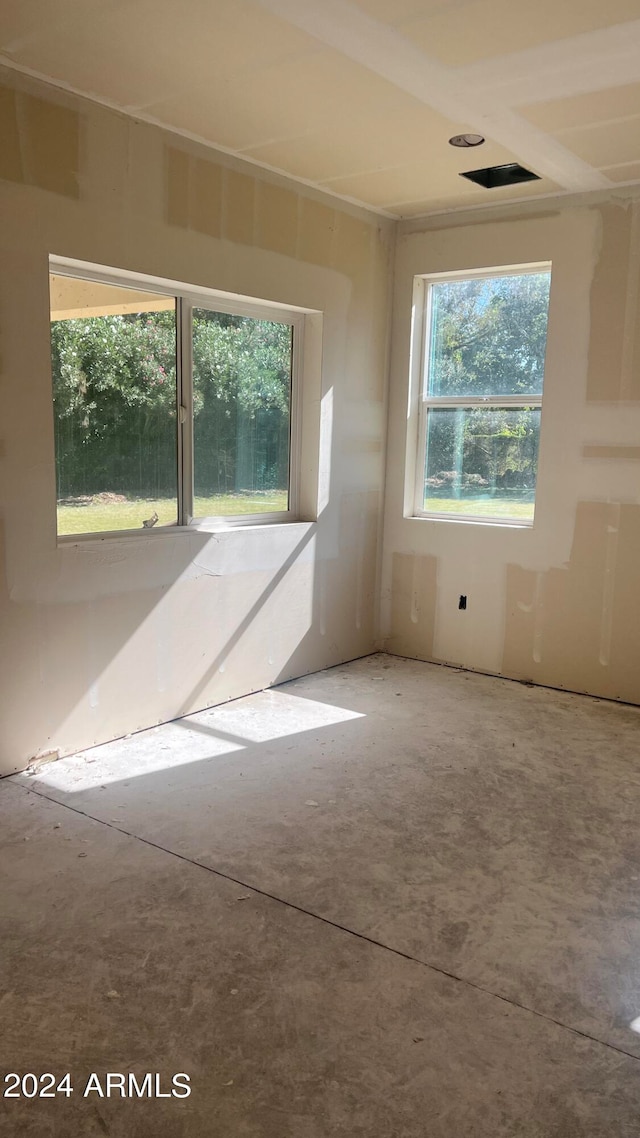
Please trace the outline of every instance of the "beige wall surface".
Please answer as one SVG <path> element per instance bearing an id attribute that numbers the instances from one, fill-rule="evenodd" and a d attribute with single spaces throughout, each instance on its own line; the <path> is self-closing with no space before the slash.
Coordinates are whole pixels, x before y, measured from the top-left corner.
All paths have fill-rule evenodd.
<path id="1" fill-rule="evenodd" d="M 67 753 L 370 651 L 379 644 L 376 616 L 380 596 L 383 643 L 392 652 L 636 702 L 640 694 L 640 202 L 631 200 L 543 207 L 503 217 L 398 226 L 388 431 L 386 397 L 393 225 L 127 117 L 11 74 L 0 74 L 0 390 L 3 411 L 0 429 L 0 774 L 18 769 L 47 752 Z M 303 390 L 303 522 L 221 531 L 152 531 L 133 537 L 56 543 L 54 446 L 49 349 L 48 255 L 52 254 L 323 313 L 321 375 L 308 374 Z M 533 528 L 407 518 L 406 474 L 410 326 L 414 275 L 545 261 L 553 266 L 536 516 Z M 378 577 L 385 446 L 387 458 L 382 586 Z M 461 592 L 469 597 L 466 612 L 457 608 Z"/>
<path id="2" fill-rule="evenodd" d="M 64 754 L 371 651 L 374 646 L 386 410 L 385 399 L 392 225 L 388 221 L 327 199 L 127 117 L 7 73 L 0 76 L 0 388 L 0 773 L 21 769 L 33 758 L 51 751 Z M 49 346 L 48 256 L 52 254 L 323 313 L 322 368 L 303 385 L 303 412 L 304 522 L 212 532 L 183 531 L 56 544 L 54 444 Z"/>
<path id="3" fill-rule="evenodd" d="M 401 225 L 398 236 L 393 327 L 381 625 L 387 648 L 392 652 L 627 701 L 640 702 L 640 292 L 640 201 L 613 201 L 559 209 L 551 203 L 546 211 L 441 228 Z M 409 518 L 404 454 L 411 456 L 413 440 L 407 422 L 413 279 L 416 275 L 551 261 L 552 278 L 535 522 L 532 528 Z M 457 608 L 460 593 L 468 596 L 466 612 Z"/>

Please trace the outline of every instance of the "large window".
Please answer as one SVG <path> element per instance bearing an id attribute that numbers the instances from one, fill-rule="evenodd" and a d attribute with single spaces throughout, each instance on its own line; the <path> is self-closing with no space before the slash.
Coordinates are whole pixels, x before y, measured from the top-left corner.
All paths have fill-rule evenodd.
<path id="1" fill-rule="evenodd" d="M 534 515 L 551 266 L 540 265 L 475 275 L 433 278 L 422 283 L 424 309 L 422 315 L 423 344 L 420 384 L 419 433 L 415 511 L 416 516 L 441 516 L 457 519 L 489 519 L 531 525 Z"/>
<path id="2" fill-rule="evenodd" d="M 59 536 L 134 530 L 147 532 L 165 526 L 211 520 L 248 523 L 285 520 L 296 515 L 295 447 L 291 443 L 296 411 L 296 372 L 303 316 L 260 303 L 229 300 L 154 284 L 148 288 L 103 271 L 52 263 L 50 280 L 52 364 Z"/>

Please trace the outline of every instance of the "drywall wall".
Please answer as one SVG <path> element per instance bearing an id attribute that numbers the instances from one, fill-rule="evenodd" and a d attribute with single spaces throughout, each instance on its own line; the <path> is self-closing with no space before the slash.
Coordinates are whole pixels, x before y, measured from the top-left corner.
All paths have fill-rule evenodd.
<path id="1" fill-rule="evenodd" d="M 0 388 L 3 412 L 0 433 L 0 773 L 18 770 L 43 752 L 69 752 L 370 651 L 374 645 L 386 409 L 385 395 L 392 225 L 367 214 L 124 116 L 8 72 L 0 74 Z M 211 533 L 150 531 L 138 537 L 56 544 L 54 444 L 49 346 L 48 256 L 52 254 L 322 312 L 322 344 L 314 327 L 316 368 L 310 366 L 303 387 L 303 522 Z"/>
<path id="2" fill-rule="evenodd" d="M 640 602 L 637 588 L 640 544 L 640 201 L 620 199 L 561 208 L 554 204 L 534 215 L 475 218 L 475 224 L 434 222 L 421 232 L 417 223 L 399 227 L 393 327 L 382 607 L 384 641 L 391 652 L 640 703 Z M 409 402 L 409 354 L 413 280 L 415 275 L 548 261 L 553 263 L 535 521 L 532 528 L 412 518 L 405 469 L 416 458 L 412 424 L 406 427 Z M 466 611 L 457 607 L 460 594 L 468 595 Z"/>

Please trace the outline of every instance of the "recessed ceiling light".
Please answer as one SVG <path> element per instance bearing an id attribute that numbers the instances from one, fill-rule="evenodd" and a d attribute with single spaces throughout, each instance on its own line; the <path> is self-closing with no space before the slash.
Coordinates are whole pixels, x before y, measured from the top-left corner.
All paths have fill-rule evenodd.
<path id="1" fill-rule="evenodd" d="M 485 142 L 485 139 L 482 135 L 469 133 L 470 134 L 462 134 L 454 136 L 449 139 L 449 144 L 455 147 L 462 148 L 467 148 L 479 146 Z"/>

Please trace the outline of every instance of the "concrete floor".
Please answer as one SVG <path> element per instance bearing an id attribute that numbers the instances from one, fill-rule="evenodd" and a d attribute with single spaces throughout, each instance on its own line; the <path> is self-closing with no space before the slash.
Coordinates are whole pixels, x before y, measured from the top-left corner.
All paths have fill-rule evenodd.
<path id="1" fill-rule="evenodd" d="M 0 1127 L 7 1136 L 143 1138 L 512 1138 L 637 1138 L 640 1125 L 640 1036 L 631 1026 L 640 1010 L 640 710 L 379 654 L 105 746 L 1 783 L 3 926 L 0 995 L 3 1071 L 72 1073 L 72 1097 L 1 1099 Z M 176 1071 L 191 1076 L 190 1098 L 135 1099 L 82 1097 L 90 1072 L 161 1073 L 163 1092 Z"/>

